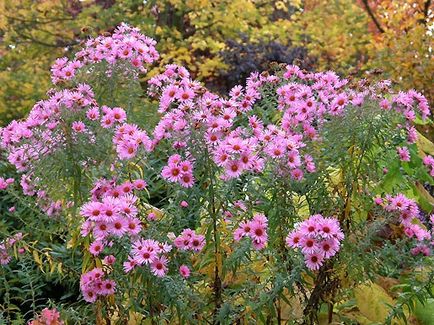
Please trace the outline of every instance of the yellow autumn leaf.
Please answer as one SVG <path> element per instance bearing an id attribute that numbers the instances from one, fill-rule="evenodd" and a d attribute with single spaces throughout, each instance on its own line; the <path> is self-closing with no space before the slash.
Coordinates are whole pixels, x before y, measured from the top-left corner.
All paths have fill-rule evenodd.
<path id="1" fill-rule="evenodd" d="M 383 323 L 389 314 L 391 308 L 387 305 L 394 305 L 395 301 L 383 288 L 376 284 L 371 282 L 370 282 L 357 286 L 354 290 L 354 295 L 359 309 L 362 315 L 367 318 L 373 323 Z M 404 323 L 395 320 L 393 324 L 402 324 Z"/>
<path id="2" fill-rule="evenodd" d="M 417 132 L 418 138 L 416 142 L 419 149 L 423 151 L 425 153 L 429 155 L 434 155 L 434 143 L 428 139 L 423 135 L 421 133 Z"/>

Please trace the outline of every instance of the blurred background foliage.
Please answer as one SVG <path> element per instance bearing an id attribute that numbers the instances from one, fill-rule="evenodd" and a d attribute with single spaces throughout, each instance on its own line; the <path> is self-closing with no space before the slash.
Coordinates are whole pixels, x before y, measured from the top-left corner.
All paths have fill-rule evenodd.
<path id="1" fill-rule="evenodd" d="M 70 56 L 87 37 L 110 31 L 122 21 L 138 27 L 146 34 L 156 39 L 163 60 L 148 75 L 153 75 L 161 71 L 163 66 L 169 63 L 185 64 L 194 76 L 216 91 L 223 93 L 236 84 L 242 83 L 251 71 L 268 69 L 271 61 L 299 64 L 306 69 L 324 70 L 333 69 L 342 75 L 361 77 L 391 78 L 400 89 L 416 88 L 428 97 L 432 106 L 434 98 L 432 79 L 434 73 L 433 44 L 433 3 L 429 0 L 283 0 L 279 1 L 261 0 L 92 0 L 2 0 L 0 6 L 0 125 L 7 124 L 10 120 L 24 116 L 37 100 L 41 99 L 50 87 L 49 68 L 57 57 Z"/>

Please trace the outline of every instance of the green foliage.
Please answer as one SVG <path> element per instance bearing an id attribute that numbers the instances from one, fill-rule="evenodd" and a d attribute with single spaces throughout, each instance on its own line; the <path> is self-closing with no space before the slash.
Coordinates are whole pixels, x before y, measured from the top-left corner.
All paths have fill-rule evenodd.
<path id="1" fill-rule="evenodd" d="M 67 321 L 74 324 L 101 323 L 101 316 L 116 323 L 156 321 L 186 323 L 215 322 L 226 323 L 286 321 L 319 321 L 326 313 L 333 321 L 353 323 L 385 322 L 391 324 L 419 313 L 417 302 L 426 303 L 432 295 L 432 260 L 415 258 L 409 252 L 410 247 L 402 238 L 402 230 L 393 218 L 373 205 L 372 197 L 400 191 L 415 199 L 426 213 L 432 212 L 432 197 L 423 186 L 433 184 L 418 154 L 428 153 L 432 145 L 419 143 L 409 146 L 412 158 L 410 162 L 397 162 L 395 149 L 404 139 L 404 135 L 396 131 L 396 125 L 405 122 L 401 115 L 378 109 L 373 101 L 362 107 L 351 106 L 343 117 L 331 117 L 321 130 L 322 143 L 308 142 L 304 149 L 316 158 L 318 171 L 298 183 L 279 173 L 279 166 L 267 167 L 261 176 L 247 174 L 236 180 L 222 182 L 199 133 L 190 142 L 198 183 L 191 191 L 170 186 L 158 177 L 167 157 L 169 142 L 162 144 L 151 159 L 117 163 L 113 168 L 112 131 L 97 131 L 95 145 L 83 138 L 68 139 L 69 146 L 38 162 L 33 174 L 52 198 L 72 201 L 75 205 L 58 217 L 50 219 L 38 209 L 34 198 L 22 198 L 15 185 L 0 200 L 5 217 L 0 220 L 0 234 L 5 238 L 18 230 L 27 233 L 22 244 L 24 254 L 1 272 L 4 287 L 0 287 L 0 321 L 22 323 L 45 306 L 52 304 L 60 310 Z M 6 44 L 14 44 L 1 59 L 1 66 L 16 66 L 0 74 L 0 82 L 21 80 L 25 92 L 14 98 L 15 85 L 1 89 L 0 112 L 5 112 L 5 119 L 12 117 L 9 107 L 18 115 L 27 102 L 41 98 L 48 76 L 36 70 L 46 71 L 46 64 L 61 53 L 69 54 L 78 37 L 108 29 L 121 20 L 142 23 L 149 35 L 162 39 L 162 65 L 171 62 L 188 64 L 200 80 L 212 81 L 225 66 L 220 57 L 226 38 L 238 39 L 241 30 L 252 43 L 275 38 L 284 44 L 292 27 L 299 31 L 292 36 L 319 58 L 319 66 L 345 70 L 360 63 L 362 54 L 370 42 L 366 17 L 359 6 L 349 1 L 324 3 L 297 14 L 298 2 L 202 1 L 171 1 L 164 2 L 122 1 L 102 5 L 59 1 L 30 3 L 25 1 L 7 4 L 1 9 L 7 13 L 0 27 Z M 146 234 L 164 242 L 169 231 L 179 232 L 187 226 L 206 234 L 207 244 L 200 259 L 190 259 L 186 254 L 177 256 L 176 264 L 186 263 L 197 270 L 187 283 L 177 273 L 157 280 L 145 267 L 130 277 L 119 276 L 118 287 L 123 294 L 108 298 L 92 308 L 77 301 L 79 275 L 103 263 L 88 253 L 89 239 L 80 237 L 78 209 L 88 198 L 89 191 L 96 178 L 113 176 L 112 169 L 117 169 L 119 179 L 146 178 L 149 182 L 148 192 L 139 196 L 140 217 L 143 221 L 151 210 L 158 215 L 158 224 L 147 224 Z M 301 254 L 289 251 L 285 244 L 286 235 L 300 220 L 317 213 L 336 216 L 349 236 L 340 253 L 317 273 L 306 271 Z M 116 66 L 110 77 L 106 78 L 104 63 L 94 67 L 94 75 L 79 74 L 69 87 L 85 81 L 94 88 L 99 105 L 124 106 L 132 121 L 149 131 L 157 123 L 156 104 L 144 99 L 145 82 L 124 75 L 126 66 Z M 239 199 L 246 201 L 249 211 L 239 216 L 248 220 L 253 212 L 266 212 L 269 220 L 269 244 L 275 251 L 254 251 L 250 241 L 233 243 L 232 229 L 223 220 L 222 211 L 236 211 L 232 203 Z M 277 109 L 276 84 L 268 84 L 261 90 L 264 99 L 255 105 L 252 112 L 266 122 L 278 122 L 283 116 Z M 116 255 L 125 259 L 129 252 L 128 241 L 121 239 L 115 242 Z M 66 126 L 81 116 L 65 114 L 60 117 Z M 384 278 L 396 282 L 392 289 L 380 287 Z M 124 273 L 119 262 L 109 271 L 117 276 Z M 51 48 L 39 62 L 35 53 L 44 48 Z M 289 13 L 295 22 L 273 17 Z M 188 209 L 179 208 L 181 199 L 191 203 Z M 15 175 L 3 161 L 4 175 Z M 91 168 L 82 168 L 81 162 L 88 162 L 91 157 Z M 13 203 L 17 211 L 6 212 Z M 17 99 L 9 106 L 3 105 L 11 99 Z M 32 58 L 37 61 L 35 65 L 27 65 Z M 67 292 L 59 297 L 54 291 Z M 329 30 L 330 20 L 337 22 Z M 94 27 L 82 30 L 81 25 Z M 160 65 L 150 72 L 159 72 Z"/>

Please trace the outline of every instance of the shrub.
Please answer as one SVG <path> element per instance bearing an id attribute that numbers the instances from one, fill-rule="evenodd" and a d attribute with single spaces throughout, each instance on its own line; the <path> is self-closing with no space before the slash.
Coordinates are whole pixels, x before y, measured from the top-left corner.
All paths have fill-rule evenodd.
<path id="1" fill-rule="evenodd" d="M 1 131 L 2 144 L 9 161 L 22 174 L 23 206 L 38 206 L 41 212 L 25 217 L 56 226 L 61 237 L 39 243 L 39 234 L 22 224 L 23 257 L 17 255 L 18 263 L 31 253 L 43 273 L 45 267 L 42 255 L 54 274 L 63 261 L 54 261 L 54 244 L 66 247 L 61 256 L 71 256 L 69 281 L 79 287 L 84 300 L 77 304 L 65 300 L 50 302 L 60 310 L 64 322 L 125 323 L 129 321 L 196 323 L 234 323 L 252 320 L 263 323 L 288 320 L 313 324 L 325 316 L 330 321 L 350 322 L 362 317 L 371 321 L 392 322 L 396 317 L 405 318 L 417 299 L 423 302 L 432 294 L 433 275 L 430 255 L 433 220 L 427 216 L 433 209 L 423 185 L 434 183 L 427 167 L 430 160 L 419 158 L 415 122 L 427 121 L 430 113 L 426 99 L 416 91 L 393 93 L 387 80 L 371 85 L 365 80 L 352 84 L 331 72 L 312 73 L 290 65 L 273 73 L 252 73 L 244 86 L 234 86 L 226 97 L 217 96 L 191 78 L 187 68 L 168 64 L 165 71 L 149 79 L 146 102 L 140 89 L 139 75 L 158 58 L 154 41 L 124 23 L 111 35 L 89 40 L 73 60 L 59 59 L 52 68 L 56 88 L 48 92 L 48 98 L 36 104 L 25 121 L 11 123 Z M 375 287 L 374 282 L 384 278 L 402 281 L 393 297 L 384 293 L 390 306 L 380 305 L 380 314 L 371 314 L 360 297 Z M 9 285 L 8 273 L 17 261 L 9 259 L 1 274 Z M 13 244 L 2 242 L 2 253 L 12 256 Z M 143 118 L 142 111 L 153 111 L 159 118 Z M 16 191 L 16 185 L 9 185 L 6 191 Z M 16 317 L 8 310 L 3 317 Z M 360 315 L 349 311 L 357 306 Z M 40 311 L 34 303 L 31 312 Z"/>

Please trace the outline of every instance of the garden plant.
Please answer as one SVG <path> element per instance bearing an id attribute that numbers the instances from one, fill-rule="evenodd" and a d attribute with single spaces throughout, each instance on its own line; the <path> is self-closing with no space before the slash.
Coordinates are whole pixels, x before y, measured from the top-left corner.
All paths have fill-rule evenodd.
<path id="1" fill-rule="evenodd" d="M 192 78 L 187 67 L 168 63 L 161 74 L 146 75 L 159 59 L 155 41 L 128 24 L 121 24 L 111 33 L 88 39 L 73 58 L 57 58 L 51 69 L 52 89 L 35 105 L 25 119 L 13 121 L 0 130 L 2 156 L 0 193 L 3 197 L 0 252 L 0 323 L 65 324 L 363 324 L 412 322 L 433 299 L 434 275 L 432 254 L 434 218 L 432 191 L 434 171 L 433 144 L 419 131 L 432 124 L 428 101 L 419 91 L 394 92 L 389 81 L 352 80 L 339 77 L 334 71 L 311 72 L 294 65 L 272 65 L 269 71 L 251 73 L 244 85 L 235 85 L 227 95 L 217 95 Z"/>

